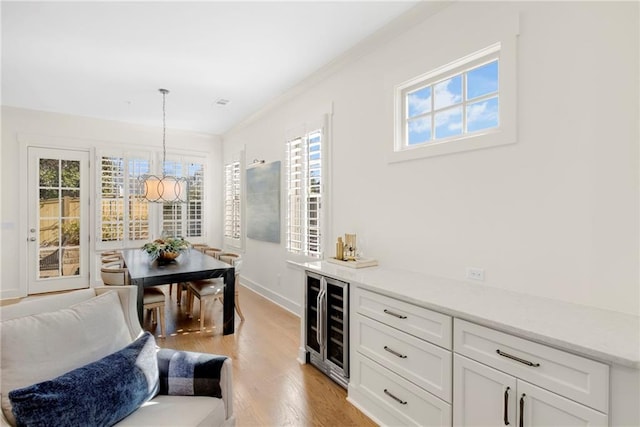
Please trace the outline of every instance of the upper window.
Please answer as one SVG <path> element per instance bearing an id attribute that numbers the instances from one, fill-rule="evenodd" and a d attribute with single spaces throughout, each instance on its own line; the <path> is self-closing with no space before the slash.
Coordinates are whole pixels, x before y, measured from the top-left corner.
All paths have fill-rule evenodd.
<path id="1" fill-rule="evenodd" d="M 499 124 L 499 92 L 498 77 L 499 61 L 496 59 L 490 62 L 470 69 L 466 71 L 410 91 L 406 91 L 404 96 L 406 116 L 404 127 L 406 145 L 426 144 L 436 141 L 452 138 L 467 134 L 497 128 Z"/>
<path id="2" fill-rule="evenodd" d="M 499 141 L 501 131 L 512 128 L 515 115 L 505 107 L 514 99 L 512 95 L 504 96 L 505 91 L 515 91 L 512 77 L 512 60 L 503 61 L 504 52 L 500 44 L 496 44 L 401 84 L 396 89 L 396 130 L 394 146 L 394 153 L 406 153 L 395 157 L 395 160 L 402 160 L 507 143 Z"/>
<path id="3" fill-rule="evenodd" d="M 323 133 L 321 128 L 300 135 L 289 140 L 286 145 L 287 171 L 287 250 L 292 253 L 313 257 L 321 257 L 323 248 L 322 235 L 323 216 L 322 211 L 324 179 L 323 168 Z"/>

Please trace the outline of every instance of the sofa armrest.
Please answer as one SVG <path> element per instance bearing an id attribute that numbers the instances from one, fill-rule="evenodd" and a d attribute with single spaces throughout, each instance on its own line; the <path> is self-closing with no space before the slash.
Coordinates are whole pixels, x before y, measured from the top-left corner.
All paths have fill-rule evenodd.
<path id="1" fill-rule="evenodd" d="M 161 349 L 157 352 L 160 388 L 159 394 L 189 396 L 210 396 L 222 399 L 226 410 L 226 419 L 232 418 L 233 414 L 232 363 L 230 357 L 196 352 L 180 351 L 169 349 Z"/>

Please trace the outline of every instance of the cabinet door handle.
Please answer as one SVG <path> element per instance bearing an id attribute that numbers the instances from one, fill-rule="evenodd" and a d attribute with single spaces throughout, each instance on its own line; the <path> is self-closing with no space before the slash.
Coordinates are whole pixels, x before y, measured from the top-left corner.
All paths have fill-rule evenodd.
<path id="1" fill-rule="evenodd" d="M 509 393 L 510 387 L 506 387 L 506 389 L 504 393 L 504 425 L 508 425 L 510 424 L 508 418 L 508 409 Z"/>
<path id="2" fill-rule="evenodd" d="M 391 315 L 400 319 L 406 319 L 407 317 L 408 316 L 401 315 L 386 309 L 384 309 L 384 313 Z"/>
<path id="3" fill-rule="evenodd" d="M 524 399 L 526 395 L 523 393 L 520 400 L 520 406 L 519 423 L 519 427 L 524 427 L 524 405 L 525 401 Z"/>
<path id="4" fill-rule="evenodd" d="M 496 351 L 499 355 L 519 362 L 532 367 L 538 367 L 541 365 L 538 363 L 534 363 L 529 361 L 512 355 L 501 351 L 502 350 L 498 349 Z"/>
<path id="5" fill-rule="evenodd" d="M 384 389 L 384 393 L 389 396 L 393 399 L 399 403 L 403 405 L 406 405 L 407 403 L 407 401 L 404 401 L 400 399 L 391 393 L 386 389 Z"/>
<path id="6" fill-rule="evenodd" d="M 407 358 L 407 355 L 404 355 L 392 349 L 387 346 L 384 346 L 384 350 L 400 358 Z"/>

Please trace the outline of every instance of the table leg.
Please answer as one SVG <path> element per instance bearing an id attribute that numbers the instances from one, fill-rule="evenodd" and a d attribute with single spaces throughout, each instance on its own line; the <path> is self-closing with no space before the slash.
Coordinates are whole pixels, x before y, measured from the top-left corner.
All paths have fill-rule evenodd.
<path id="1" fill-rule="evenodd" d="M 225 287 L 224 288 L 224 297 L 223 320 L 223 335 L 233 334 L 235 324 L 234 320 L 235 300 L 234 298 L 235 294 L 235 268 L 229 268 L 226 272 L 224 276 Z"/>
<path id="2" fill-rule="evenodd" d="M 143 323 L 143 319 L 144 293 L 144 288 L 143 284 L 138 284 L 137 287 L 138 287 L 137 298 L 137 306 L 138 316 L 141 327 L 142 327 Z"/>

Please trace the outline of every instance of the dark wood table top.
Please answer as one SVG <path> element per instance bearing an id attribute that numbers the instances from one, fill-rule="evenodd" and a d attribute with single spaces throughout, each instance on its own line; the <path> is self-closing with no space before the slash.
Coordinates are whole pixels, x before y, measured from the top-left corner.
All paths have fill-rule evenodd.
<path id="1" fill-rule="evenodd" d="M 164 265 L 158 264 L 157 260 L 151 261 L 148 255 L 142 249 L 127 249 L 122 251 L 124 260 L 129 272 L 131 283 L 136 285 L 151 286 L 200 279 L 205 276 L 212 277 L 220 276 L 222 272 L 234 268 L 232 265 L 225 263 L 207 255 L 203 254 L 195 249 L 191 249 L 181 254 L 175 261 Z"/>

